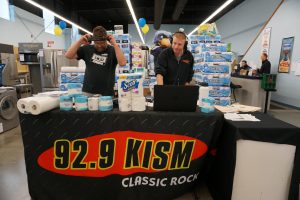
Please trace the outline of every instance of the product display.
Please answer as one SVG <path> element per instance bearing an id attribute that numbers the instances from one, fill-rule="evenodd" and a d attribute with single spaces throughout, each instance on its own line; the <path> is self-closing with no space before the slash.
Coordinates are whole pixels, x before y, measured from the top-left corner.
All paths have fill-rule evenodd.
<path id="1" fill-rule="evenodd" d="M 103 96 L 99 97 L 99 110 L 102 111 L 111 111 L 113 108 L 113 101 L 111 96 Z"/>
<path id="2" fill-rule="evenodd" d="M 221 36 L 215 33 L 216 27 L 217 26 L 208 24 L 206 26 L 202 26 L 199 31 L 203 35 L 193 35 L 189 37 L 189 47 L 194 57 L 194 74 L 193 79 L 195 80 L 196 84 L 207 83 L 208 87 L 208 97 L 213 97 L 216 105 L 230 105 L 230 99 L 231 91 L 229 86 L 231 81 L 230 71 L 232 58 L 233 55 L 230 51 L 232 45 L 221 43 Z M 199 105 L 202 106 L 200 97 L 202 92 L 200 90 L 199 99 Z M 213 28 L 207 28 L 209 27 L 215 27 Z M 205 112 L 206 109 L 202 110 Z"/>

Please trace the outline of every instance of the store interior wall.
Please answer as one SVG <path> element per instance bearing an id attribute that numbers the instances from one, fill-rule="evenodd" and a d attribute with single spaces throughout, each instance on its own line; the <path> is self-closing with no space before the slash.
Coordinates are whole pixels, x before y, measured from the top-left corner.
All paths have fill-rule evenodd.
<path id="1" fill-rule="evenodd" d="M 294 66 L 296 62 L 300 62 L 300 28 L 299 24 L 300 12 L 300 0 L 285 0 L 282 5 L 267 25 L 266 27 L 272 27 L 271 34 L 269 54 L 269 59 L 272 65 L 271 73 L 277 74 L 276 92 L 272 92 L 271 100 L 295 107 L 300 108 L 300 76 L 296 76 L 294 71 L 292 70 L 288 73 L 277 73 L 280 54 L 282 39 L 288 37 L 295 36 L 293 51 L 291 61 Z M 219 30 L 222 35 L 227 34 L 232 30 L 233 37 L 229 37 L 224 41 L 228 42 L 232 42 L 232 49 L 246 49 L 241 52 L 244 52 L 249 47 L 256 34 L 250 38 L 246 31 L 244 34 L 243 31 L 253 27 L 254 24 L 258 24 L 264 22 L 273 12 L 280 1 L 278 0 L 247 0 L 241 5 L 216 22 L 217 23 Z M 261 34 L 245 56 L 244 59 L 248 61 L 253 62 L 260 66 L 261 62 L 260 57 L 262 37 Z M 233 27 L 241 27 L 239 31 Z M 261 13 L 262 13 L 266 16 L 262 17 Z M 233 21 L 230 23 L 230 18 Z M 255 1 L 257 5 L 254 4 Z"/>
<path id="2" fill-rule="evenodd" d="M 47 33 L 43 31 L 44 27 L 43 18 L 32 14 L 24 10 L 14 6 L 15 14 L 15 21 L 10 21 L 0 18 L 0 43 L 12 45 L 17 47 L 19 42 L 38 42 L 43 43 L 43 47 L 47 49 L 47 41 L 54 41 L 54 45 L 50 48 L 57 49 L 65 49 L 66 47 L 65 41 L 66 39 L 65 35 L 57 36 Z M 41 35 L 35 40 L 33 40 L 35 36 L 36 36 L 42 31 Z M 32 33 L 34 36 L 32 39 L 31 35 Z"/>
<path id="3" fill-rule="evenodd" d="M 179 30 L 179 28 L 183 28 L 185 33 L 188 34 L 193 30 L 195 29 L 197 25 L 193 25 L 177 24 L 162 24 L 159 30 L 164 30 L 173 33 Z M 143 34 L 146 45 L 151 46 L 149 47 L 154 46 L 153 41 L 156 30 L 154 28 L 153 24 L 148 24 L 149 26 L 149 31 L 147 34 Z M 128 32 L 132 37 L 132 41 L 138 42 L 142 42 L 136 28 L 135 24 L 128 24 Z"/>

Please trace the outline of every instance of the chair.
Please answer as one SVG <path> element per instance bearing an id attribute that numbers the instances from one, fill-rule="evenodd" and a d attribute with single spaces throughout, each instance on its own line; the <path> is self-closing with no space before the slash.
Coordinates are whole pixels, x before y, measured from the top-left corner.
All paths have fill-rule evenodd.
<path id="1" fill-rule="evenodd" d="M 242 86 L 241 85 L 237 85 L 231 82 L 230 84 L 231 92 L 232 93 L 234 98 L 234 102 L 237 102 L 235 94 L 235 90 L 238 89 L 242 88 Z"/>

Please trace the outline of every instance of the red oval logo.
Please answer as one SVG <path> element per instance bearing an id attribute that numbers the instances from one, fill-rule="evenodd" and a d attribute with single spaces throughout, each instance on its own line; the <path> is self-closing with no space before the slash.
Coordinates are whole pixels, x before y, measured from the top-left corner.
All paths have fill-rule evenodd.
<path id="1" fill-rule="evenodd" d="M 143 132 L 127 131 L 119 131 L 106 134 L 102 134 L 81 139 L 71 141 L 64 139 L 54 141 L 53 147 L 47 150 L 40 155 L 38 159 L 38 164 L 43 168 L 52 172 L 67 175 L 75 176 L 98 177 L 103 177 L 114 174 L 125 175 L 129 175 L 140 172 L 144 172 L 148 173 L 169 170 L 188 169 L 192 161 L 199 158 L 205 154 L 208 148 L 206 144 L 198 139 L 187 136 L 170 134 L 147 133 Z"/>

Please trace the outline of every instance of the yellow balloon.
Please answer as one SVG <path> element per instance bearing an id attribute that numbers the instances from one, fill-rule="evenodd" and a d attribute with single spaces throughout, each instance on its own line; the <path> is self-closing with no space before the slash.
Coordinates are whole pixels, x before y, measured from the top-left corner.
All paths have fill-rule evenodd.
<path id="1" fill-rule="evenodd" d="M 143 27 L 142 28 L 142 32 L 145 34 L 147 34 L 149 30 L 149 26 L 147 24 Z"/>
<path id="2" fill-rule="evenodd" d="M 60 26 L 56 26 L 54 29 L 54 33 L 56 36 L 60 36 L 62 33 L 62 28 L 61 30 Z"/>

